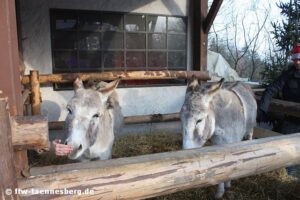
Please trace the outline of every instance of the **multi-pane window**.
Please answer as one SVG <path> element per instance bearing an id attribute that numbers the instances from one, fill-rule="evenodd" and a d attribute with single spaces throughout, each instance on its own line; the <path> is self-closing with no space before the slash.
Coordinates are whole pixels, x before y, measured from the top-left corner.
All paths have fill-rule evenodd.
<path id="1" fill-rule="evenodd" d="M 51 27 L 53 66 L 53 73 L 74 72 L 83 72 L 106 71 L 120 70 L 124 71 L 137 70 L 186 70 L 187 66 L 186 61 L 186 40 L 187 26 L 185 17 L 170 16 L 143 14 L 133 14 L 114 12 L 88 11 L 60 10 L 53 9 L 50 10 L 51 20 Z"/>

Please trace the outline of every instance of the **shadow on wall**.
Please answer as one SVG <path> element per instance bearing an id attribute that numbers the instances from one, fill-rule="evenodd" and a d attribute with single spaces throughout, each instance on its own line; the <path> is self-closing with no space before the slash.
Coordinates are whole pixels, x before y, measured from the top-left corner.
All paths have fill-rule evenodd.
<path id="1" fill-rule="evenodd" d="M 61 113 L 61 107 L 56 102 L 48 100 L 46 100 L 42 102 L 42 115 L 47 116 L 49 122 L 50 121 L 59 121 L 59 120 Z M 65 129 L 61 129 L 63 130 L 49 130 L 49 140 L 52 141 L 56 139 L 61 139 L 63 143 L 67 137 L 67 133 Z"/>
<path id="2" fill-rule="evenodd" d="M 178 5 L 176 2 L 167 0 L 162 0 L 163 3 L 170 12 L 172 14 L 179 15 L 177 14 L 181 15 L 185 15 L 184 14 L 182 10 Z M 185 9 L 187 9 L 186 7 Z"/>
<path id="3" fill-rule="evenodd" d="M 56 102 L 48 100 L 44 100 L 42 103 L 42 112 L 41 110 L 42 115 L 47 116 L 49 122 L 50 121 L 58 121 L 60 117 L 61 112 L 61 108 Z"/>

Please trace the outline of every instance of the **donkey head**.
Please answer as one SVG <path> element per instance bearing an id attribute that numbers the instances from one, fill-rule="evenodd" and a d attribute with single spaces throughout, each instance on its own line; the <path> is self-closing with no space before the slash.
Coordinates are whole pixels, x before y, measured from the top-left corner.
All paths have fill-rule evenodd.
<path id="1" fill-rule="evenodd" d="M 108 99 L 118 84 L 120 79 L 118 79 L 98 89 L 94 88 L 85 89 L 81 80 L 77 78 L 74 83 L 74 90 L 75 92 L 73 98 L 68 102 L 67 106 L 68 114 L 66 120 L 66 126 L 68 130 L 68 137 L 65 143 L 73 146 L 73 152 L 69 156 L 70 159 L 76 159 L 80 157 L 87 149 L 95 143 L 100 126 L 108 126 L 101 123 L 101 118 L 106 114 L 109 107 Z"/>
<path id="2" fill-rule="evenodd" d="M 210 84 L 201 84 L 200 86 L 198 81 L 194 76 L 188 85 L 186 94 L 185 101 L 181 109 L 180 114 L 182 125 L 183 133 L 183 148 L 186 149 L 194 148 L 203 146 L 205 142 L 209 139 L 214 131 L 214 114 L 210 108 L 210 102 L 214 96 L 217 92 L 222 86 L 224 79 L 216 83 Z"/>

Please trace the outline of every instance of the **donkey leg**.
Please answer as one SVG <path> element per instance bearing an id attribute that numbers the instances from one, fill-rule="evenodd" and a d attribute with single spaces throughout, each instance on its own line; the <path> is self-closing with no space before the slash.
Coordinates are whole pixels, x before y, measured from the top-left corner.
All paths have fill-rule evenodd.
<path id="1" fill-rule="evenodd" d="M 253 129 L 251 129 L 247 134 L 246 132 L 245 139 L 248 140 L 252 140 L 253 138 Z"/>
<path id="2" fill-rule="evenodd" d="M 219 184 L 218 183 L 217 191 L 215 195 L 215 198 L 218 199 L 223 197 L 225 190 L 224 186 L 224 182 Z"/>

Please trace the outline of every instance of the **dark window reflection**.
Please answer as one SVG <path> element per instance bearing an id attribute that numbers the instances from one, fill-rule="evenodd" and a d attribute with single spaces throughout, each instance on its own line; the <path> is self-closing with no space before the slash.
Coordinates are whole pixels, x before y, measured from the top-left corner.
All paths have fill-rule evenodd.
<path id="1" fill-rule="evenodd" d="M 174 17 L 168 17 L 168 31 L 171 32 L 182 32 L 182 33 L 186 32 L 186 26 L 184 18 Z"/>
<path id="2" fill-rule="evenodd" d="M 103 24 L 102 26 L 102 30 L 107 31 L 122 31 L 123 29 L 123 16 L 120 14 L 111 14 L 106 13 L 102 14 L 102 20 Z"/>
<path id="3" fill-rule="evenodd" d="M 55 52 L 54 53 L 54 59 L 55 67 L 58 69 L 68 69 L 73 68 L 78 66 L 77 61 L 77 53 L 73 51 L 57 51 Z"/>
<path id="4" fill-rule="evenodd" d="M 145 49 L 146 47 L 146 34 L 142 33 L 126 33 L 126 48 L 131 49 Z"/>
<path id="5" fill-rule="evenodd" d="M 124 35 L 123 33 L 115 32 L 104 32 L 103 39 L 103 46 L 104 50 L 111 49 L 123 49 L 124 43 Z"/>
<path id="6" fill-rule="evenodd" d="M 175 70 L 182 70 L 186 69 L 186 51 L 187 47 L 186 36 L 186 18 L 182 17 L 176 17 L 162 16 L 151 14 L 134 14 L 114 12 L 68 10 L 56 9 L 51 10 L 51 30 L 53 65 L 53 72 L 60 72 L 103 71 L 118 70 L 162 70 L 166 69 Z M 169 80 L 160 81 L 156 80 L 149 81 L 140 80 L 138 81 L 123 81 L 122 84 L 144 85 L 146 83 L 162 84 L 175 83 Z"/>
<path id="7" fill-rule="evenodd" d="M 141 69 L 145 67 L 146 67 L 146 61 L 145 52 L 138 52 L 130 51 L 126 53 L 126 63 L 128 68 L 141 68 Z"/>
<path id="8" fill-rule="evenodd" d="M 120 68 L 124 67 L 124 52 L 122 51 L 109 51 L 104 53 L 104 68 Z"/>
<path id="9" fill-rule="evenodd" d="M 77 36 L 76 32 L 68 32 L 70 31 L 65 32 L 57 31 L 54 35 L 55 40 L 54 41 L 54 48 L 57 49 L 77 49 Z"/>
<path id="10" fill-rule="evenodd" d="M 88 31 L 98 32 L 101 31 L 101 24 L 100 15 L 96 13 L 84 13 L 79 15 L 79 30 Z"/>
<path id="11" fill-rule="evenodd" d="M 100 33 L 81 33 L 79 34 L 78 43 L 78 48 L 81 50 L 90 50 L 94 51 L 95 50 L 99 50 L 101 49 L 100 42 Z"/>
<path id="12" fill-rule="evenodd" d="M 85 51 L 87 52 L 81 51 L 79 54 L 79 64 L 80 68 L 86 69 L 91 68 L 101 68 L 101 54 L 98 52 L 91 52 Z"/>
<path id="13" fill-rule="evenodd" d="M 151 32 L 166 32 L 166 17 L 164 16 L 148 16 L 147 25 L 147 30 Z"/>
<path id="14" fill-rule="evenodd" d="M 76 30 L 77 28 L 77 17 L 75 13 L 57 13 L 55 16 L 55 30 Z"/>
<path id="15" fill-rule="evenodd" d="M 166 49 L 166 34 L 148 34 L 148 43 L 149 49 Z"/>
<path id="16" fill-rule="evenodd" d="M 145 15 L 126 15 L 125 18 L 125 30 L 130 32 L 133 31 L 145 31 L 145 17 L 146 19 Z"/>
<path id="17" fill-rule="evenodd" d="M 161 68 L 165 68 L 166 66 L 166 52 L 148 52 L 148 67 Z"/>
<path id="18" fill-rule="evenodd" d="M 183 52 L 169 52 L 168 57 L 168 64 L 169 68 L 186 68 L 186 54 Z"/>
<path id="19" fill-rule="evenodd" d="M 177 35 L 169 34 L 168 37 L 168 49 L 175 50 L 185 50 L 186 48 L 186 36 L 184 35 Z"/>

